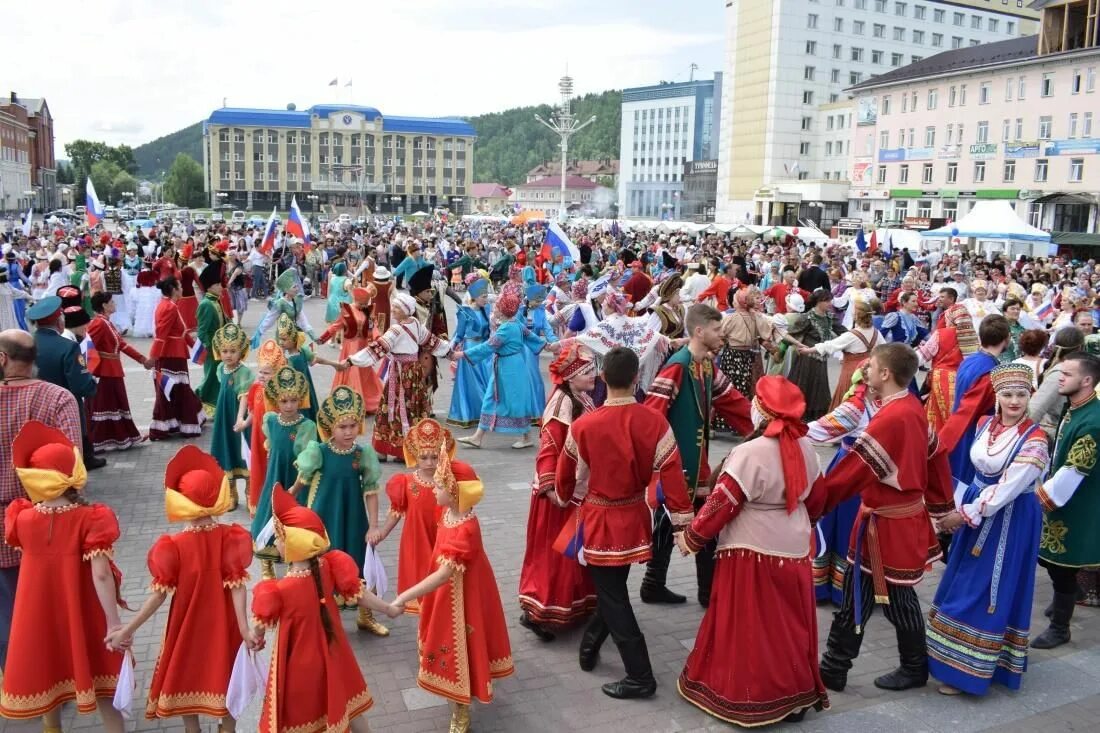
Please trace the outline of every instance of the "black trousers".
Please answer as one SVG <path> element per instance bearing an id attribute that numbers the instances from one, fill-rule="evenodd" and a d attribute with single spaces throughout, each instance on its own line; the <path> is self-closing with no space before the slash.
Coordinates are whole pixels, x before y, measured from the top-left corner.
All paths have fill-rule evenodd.
<path id="1" fill-rule="evenodd" d="M 672 550 L 674 546 L 672 524 L 662 511 L 655 523 L 652 545 L 652 557 L 648 564 L 643 585 L 652 585 L 663 588 L 666 584 L 667 572 L 670 563 Z M 714 569 L 717 540 L 713 539 L 694 555 L 696 567 L 697 583 L 701 595 L 709 599 Z M 697 497 L 693 503 L 694 512 L 699 512 L 705 503 L 705 497 Z"/>
<path id="2" fill-rule="evenodd" d="M 1045 567 L 1052 582 L 1053 588 L 1056 593 L 1075 594 L 1078 592 L 1078 584 L 1077 580 L 1078 568 L 1069 568 L 1051 564 L 1040 560 L 1040 564 Z"/>
<path id="3" fill-rule="evenodd" d="M 883 613 L 897 630 L 905 632 L 924 632 L 925 627 L 924 616 L 914 587 L 894 584 L 887 582 L 889 604 L 883 605 Z M 846 629 L 854 630 L 856 625 L 865 626 L 875 607 L 873 580 L 870 575 L 864 574 L 861 580 L 861 618 L 857 621 L 855 617 L 854 588 L 854 572 L 860 572 L 854 563 L 846 569 L 843 584 L 843 602 L 841 608 L 834 616 L 834 625 L 839 625 Z"/>
<path id="4" fill-rule="evenodd" d="M 631 604 L 627 584 L 630 565 L 622 566 L 588 566 L 588 571 L 596 590 L 597 598 L 597 607 L 585 633 L 601 637 L 609 632 L 616 645 L 643 637 Z"/>

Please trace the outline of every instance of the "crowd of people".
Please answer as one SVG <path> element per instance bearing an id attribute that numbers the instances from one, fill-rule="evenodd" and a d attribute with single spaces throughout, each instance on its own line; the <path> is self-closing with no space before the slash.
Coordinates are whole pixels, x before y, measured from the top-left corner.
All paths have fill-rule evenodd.
<path id="1" fill-rule="evenodd" d="M 100 714 L 106 731 L 124 729 L 116 694 L 135 634 L 171 596 L 171 612 L 146 702 L 147 719 L 181 717 L 188 731 L 209 715 L 233 731 L 240 655 L 254 654 L 276 628 L 262 707 L 262 730 L 364 730 L 372 699 L 339 618 L 349 608 L 365 634 L 390 633 L 376 615 L 418 617 L 418 684 L 452 704 L 451 732 L 469 730 L 471 701 L 491 702 L 494 681 L 514 672 L 504 608 L 474 510 L 488 486 L 477 473 L 478 451 L 497 433 L 534 456 L 526 544 L 518 590 L 522 627 L 549 644 L 562 629 L 583 624 L 578 666 L 591 672 L 609 635 L 627 673 L 601 689 L 615 699 L 650 697 L 658 686 L 629 594 L 629 566 L 645 562 L 642 603 L 685 604 L 666 581 L 674 547 L 694 558 L 698 602 L 707 610 L 677 685 L 683 698 L 716 718 L 746 727 L 799 719 L 843 690 L 876 606 L 896 628 L 899 666 L 873 682 L 887 691 L 922 687 L 934 676 L 943 695 L 985 695 L 993 683 L 1020 688 L 1030 650 L 1066 645 L 1076 607 L 1100 605 L 1097 470 L 1100 274 L 1093 259 L 984 257 L 969 251 L 861 251 L 855 246 L 624 231 L 615 224 L 570 229 L 570 241 L 540 224 L 375 219 L 362 226 L 328 228 L 312 243 L 284 235 L 266 252 L 256 232 L 88 231 L 45 226 L 5 243 L 0 279 L 0 480 L 4 541 L 0 548 L 0 716 L 43 719 L 47 731 L 58 731 L 62 703 Z M 181 447 L 164 471 L 166 518 L 184 528 L 148 549 L 152 594 L 126 618 L 111 550 L 121 531 L 111 508 L 84 499 L 87 472 L 145 441 L 197 439 Z M 150 372 L 156 393 L 151 423 L 141 432 L 130 412 L 123 355 Z M 400 526 L 395 599 L 381 593 L 375 548 Z M 1055 587 L 1046 630 L 1033 637 L 1030 629 L 1037 563 Z M 922 608 L 914 588 L 940 559 L 945 563 L 931 610 Z M 816 608 L 837 606 L 820 660 Z M 314 329 L 304 309 L 308 297 L 324 298 L 324 328 Z M 319 396 L 312 374 L 320 366 L 336 372 L 329 395 Z M 409 468 L 382 485 L 380 464 L 393 459 Z M 251 334 L 241 318 L 251 304 L 264 312 Z M 820 466 L 816 445 L 839 445 L 828 467 Z M 722 456 L 712 439 L 734 436 L 734 447 Z M 153 337 L 147 356 L 126 337 Z M 221 522 L 242 506 L 249 525 Z M 247 590 L 253 557 L 264 579 Z M 191 387 L 190 364 L 202 364 L 202 381 Z M 340 347 L 334 359 L 322 356 L 321 343 Z M 451 380 L 449 403 L 435 396 Z"/>

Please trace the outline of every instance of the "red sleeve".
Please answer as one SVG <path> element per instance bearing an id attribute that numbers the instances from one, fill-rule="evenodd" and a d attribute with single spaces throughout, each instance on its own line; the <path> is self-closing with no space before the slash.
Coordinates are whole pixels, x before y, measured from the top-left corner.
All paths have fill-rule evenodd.
<path id="1" fill-rule="evenodd" d="M 848 499 L 858 494 L 866 487 L 878 482 L 876 476 L 858 452 L 853 448 L 824 476 L 824 487 L 825 497 L 814 502 L 819 509 L 819 513 L 811 513 L 811 519 L 823 516 Z"/>
<path id="2" fill-rule="evenodd" d="M 990 379 L 983 377 L 978 383 L 973 385 L 968 389 L 959 403 L 958 408 L 954 410 L 939 432 L 939 449 L 943 452 L 948 454 L 955 448 L 968 426 L 976 424 L 977 418 L 991 410 L 995 403 L 995 397 Z"/>
<path id="3" fill-rule="evenodd" d="M 925 501 L 927 509 L 932 516 L 938 518 L 945 516 L 955 508 L 954 501 L 954 484 L 951 473 L 948 454 L 939 448 L 938 439 L 934 432 L 929 428 L 930 435 L 929 448 L 928 484 L 925 493 Z"/>
<path id="4" fill-rule="evenodd" d="M 902 291 L 901 288 L 896 288 L 891 293 L 887 299 L 883 307 L 884 312 L 888 313 L 897 309 L 900 295 Z"/>
<path id="5" fill-rule="evenodd" d="M 681 364 L 669 364 L 660 371 L 647 392 L 644 404 L 667 418 L 667 412 L 678 394 L 684 377 L 683 368 Z"/>
<path id="6" fill-rule="evenodd" d="M 692 552 L 697 552 L 719 533 L 721 529 L 739 514 L 745 501 L 744 493 L 736 481 L 727 474 L 723 473 L 718 480 L 712 492 L 685 532 L 685 540 Z"/>
<path id="7" fill-rule="evenodd" d="M 282 611 L 282 599 L 277 580 L 264 580 L 253 589 L 252 606 L 252 615 L 255 623 L 266 628 L 273 628 L 278 624 Z"/>
<path id="8" fill-rule="evenodd" d="M 358 602 L 363 593 L 364 585 L 355 561 L 351 556 L 341 550 L 331 550 L 324 555 L 324 561 L 329 567 L 332 574 L 335 594 L 348 606 Z"/>
<path id="9" fill-rule="evenodd" d="M 392 476 L 388 481 L 385 488 L 386 494 L 390 502 L 390 514 L 400 517 L 404 516 L 408 508 L 406 488 L 407 482 L 413 478 L 409 475 L 403 473 Z"/>
<path id="10" fill-rule="evenodd" d="M 568 432 L 568 426 L 559 420 L 551 419 L 542 426 L 539 449 L 536 458 L 536 493 L 542 494 L 553 490 L 558 456 L 561 452 Z"/>
<path id="11" fill-rule="evenodd" d="M 828 498 L 826 484 L 824 475 L 819 474 L 804 502 L 809 518 L 812 523 L 818 521 L 824 514 L 823 508 Z"/>
<path id="12" fill-rule="evenodd" d="M 139 351 L 125 341 L 120 334 L 118 337 L 120 349 L 121 351 L 134 360 L 138 362 L 144 362 L 146 357 Z"/>
<path id="13" fill-rule="evenodd" d="M 163 534 L 151 547 L 147 556 L 147 566 L 152 578 L 151 587 L 153 591 L 169 594 L 175 591 L 179 581 L 180 560 L 179 551 L 171 537 Z"/>
<path id="14" fill-rule="evenodd" d="M 717 278 L 694 298 L 696 303 L 701 302 L 710 297 L 718 298 L 717 289 L 719 283 L 719 279 Z"/>
<path id="15" fill-rule="evenodd" d="M 341 321 L 338 320 L 330 324 L 317 340 L 317 343 L 323 344 L 328 342 L 334 336 L 343 328 Z"/>
<path id="16" fill-rule="evenodd" d="M 712 383 L 712 408 L 720 416 L 733 428 L 745 436 L 753 432 L 750 403 L 733 385 L 721 370 L 716 369 Z"/>
<path id="17" fill-rule="evenodd" d="M 113 550 L 113 545 L 120 535 L 120 530 L 117 518 L 110 508 L 102 504 L 95 504 L 90 507 L 89 515 L 85 522 L 82 544 L 82 551 L 85 561 L 97 555 L 102 554 L 110 555 Z"/>
<path id="18" fill-rule="evenodd" d="M 662 416 L 660 420 L 664 431 L 657 443 L 654 460 L 653 472 L 661 486 L 664 497 L 664 504 L 671 516 L 671 523 L 675 526 L 683 526 L 690 522 L 693 516 L 693 507 L 687 486 L 681 458 L 672 429 Z"/>
<path id="19" fill-rule="evenodd" d="M 222 580 L 224 588 L 231 588 L 245 585 L 250 577 L 248 569 L 252 559 L 252 541 L 250 533 L 238 524 L 231 524 L 226 527 L 222 550 Z"/>
<path id="20" fill-rule="evenodd" d="M 5 542 L 9 547 L 16 548 L 21 547 L 21 543 L 18 537 L 17 528 L 17 522 L 19 514 L 24 510 L 32 508 L 33 504 L 27 499 L 22 497 L 16 499 L 10 503 L 5 511 Z"/>
<path id="21" fill-rule="evenodd" d="M 448 565 L 457 572 L 464 572 L 469 565 L 475 558 L 480 548 L 480 532 L 478 523 L 474 521 L 465 521 L 446 536 L 438 551 L 438 562 L 442 565 Z"/>
<path id="22" fill-rule="evenodd" d="M 561 502 L 567 502 L 571 500 L 574 493 L 576 481 L 576 474 L 578 463 L 578 449 L 573 435 L 575 424 L 568 431 L 564 447 L 557 459 L 555 474 L 555 488 L 556 494 Z"/>

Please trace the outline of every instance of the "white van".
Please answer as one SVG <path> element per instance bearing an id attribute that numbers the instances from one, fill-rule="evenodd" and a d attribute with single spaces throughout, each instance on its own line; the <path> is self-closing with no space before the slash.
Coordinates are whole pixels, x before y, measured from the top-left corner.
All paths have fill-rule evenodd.
<path id="1" fill-rule="evenodd" d="M 231 217 L 231 223 L 236 224 L 243 224 L 247 220 L 247 216 L 246 212 L 242 211 L 233 211 Z"/>

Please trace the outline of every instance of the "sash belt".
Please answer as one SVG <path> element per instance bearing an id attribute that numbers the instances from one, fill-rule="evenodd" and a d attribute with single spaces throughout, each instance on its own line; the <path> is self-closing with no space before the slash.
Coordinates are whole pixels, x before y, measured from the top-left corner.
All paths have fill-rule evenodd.
<path id="1" fill-rule="evenodd" d="M 920 515 L 925 511 L 925 504 L 922 497 L 909 503 L 876 508 L 872 508 L 861 504 L 857 519 L 857 524 L 853 574 L 856 634 L 862 633 L 862 602 L 861 598 L 862 564 L 862 546 L 866 538 L 870 562 L 875 601 L 880 604 L 889 605 L 889 599 L 882 559 L 877 519 L 881 517 L 892 519 L 900 519 Z"/>

